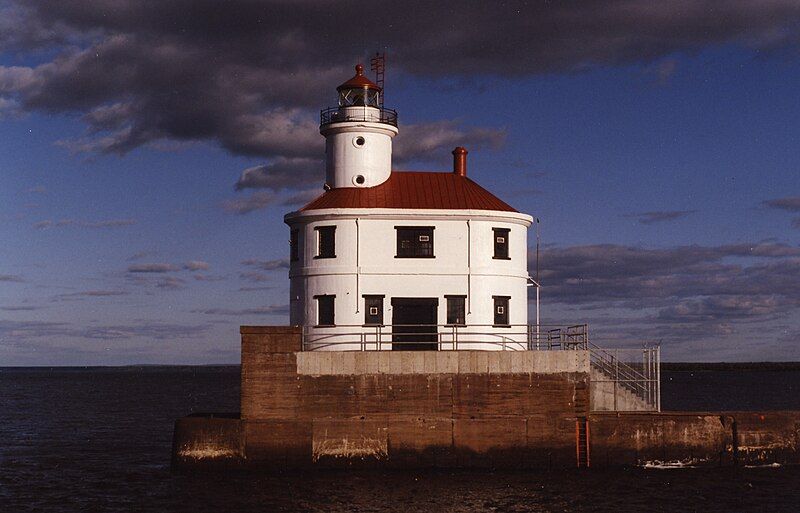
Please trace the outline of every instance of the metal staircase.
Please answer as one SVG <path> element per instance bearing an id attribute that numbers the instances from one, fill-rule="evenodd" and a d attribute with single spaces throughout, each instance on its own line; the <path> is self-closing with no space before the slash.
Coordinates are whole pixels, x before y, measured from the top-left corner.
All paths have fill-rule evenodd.
<path id="1" fill-rule="evenodd" d="M 660 411 L 660 346 L 644 347 L 640 349 L 603 349 L 589 342 L 591 378 L 595 403 L 591 408 L 595 410 L 632 411 Z M 609 400 L 600 401 L 603 395 L 613 397 L 613 406 Z"/>

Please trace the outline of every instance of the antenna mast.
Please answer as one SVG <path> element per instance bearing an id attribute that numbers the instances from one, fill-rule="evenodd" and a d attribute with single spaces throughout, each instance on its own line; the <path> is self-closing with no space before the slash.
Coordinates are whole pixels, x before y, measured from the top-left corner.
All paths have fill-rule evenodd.
<path id="1" fill-rule="evenodd" d="M 379 104 L 382 109 L 384 102 L 385 67 L 386 57 L 385 51 L 384 53 L 376 52 L 375 56 L 371 60 L 371 70 L 375 72 L 376 79 L 375 82 L 381 89 L 381 93 L 379 97 Z"/>

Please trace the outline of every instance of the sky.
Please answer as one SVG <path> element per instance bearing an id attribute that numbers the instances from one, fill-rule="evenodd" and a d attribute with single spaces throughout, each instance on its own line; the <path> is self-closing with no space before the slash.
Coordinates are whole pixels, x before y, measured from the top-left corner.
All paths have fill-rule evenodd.
<path id="1" fill-rule="evenodd" d="M 542 323 L 587 323 L 597 345 L 631 347 L 660 342 L 664 361 L 800 361 L 800 5 L 795 1 L 650 1 L 457 3 L 389 2 L 122 1 L 0 0 L 0 366 L 239 363 L 239 325 L 288 323 L 288 230 L 282 216 L 322 192 L 324 139 L 318 133 L 319 110 L 335 104 L 335 87 L 353 75 L 353 66 L 379 51 L 387 53 L 385 105 L 398 111 L 400 133 L 394 141 L 394 170 L 449 170 L 454 146 L 469 148 L 469 176 L 519 210 L 539 218 Z M 534 275 L 536 230 L 530 229 L 529 270 Z"/>

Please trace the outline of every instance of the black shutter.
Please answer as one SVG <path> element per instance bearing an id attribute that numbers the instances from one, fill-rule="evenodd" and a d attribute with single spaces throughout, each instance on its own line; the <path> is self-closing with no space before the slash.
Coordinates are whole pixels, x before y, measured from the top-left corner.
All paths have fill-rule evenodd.
<path id="1" fill-rule="evenodd" d="M 494 259 L 509 259 L 509 249 L 508 245 L 509 243 L 508 239 L 510 230 L 509 229 L 493 228 L 494 244 Z"/>
<path id="2" fill-rule="evenodd" d="M 316 258 L 335 258 L 335 234 L 336 226 L 322 226 L 316 228 L 318 235 L 318 252 Z"/>
<path id="3" fill-rule="evenodd" d="M 364 325 L 372 325 L 379 326 L 383 325 L 383 304 L 384 296 L 380 295 L 364 295 L 365 302 L 364 321 Z"/>
<path id="4" fill-rule="evenodd" d="M 334 326 L 335 324 L 334 305 L 335 295 L 321 295 L 316 297 L 318 304 L 318 326 Z"/>
<path id="5" fill-rule="evenodd" d="M 447 325 L 455 325 L 462 326 L 466 325 L 465 320 L 465 304 L 466 296 L 445 296 L 447 301 Z"/>
<path id="6" fill-rule="evenodd" d="M 509 311 L 508 313 L 509 300 L 509 296 L 493 296 L 494 308 L 494 326 L 509 326 Z"/>

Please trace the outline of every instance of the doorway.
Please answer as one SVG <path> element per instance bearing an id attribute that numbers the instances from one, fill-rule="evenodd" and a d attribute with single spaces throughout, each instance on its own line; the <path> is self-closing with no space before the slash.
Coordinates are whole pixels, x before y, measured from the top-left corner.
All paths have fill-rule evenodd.
<path id="1" fill-rule="evenodd" d="M 392 350 L 418 351 L 425 350 L 437 350 L 438 298 L 392 298 L 392 341 L 397 343 L 392 345 Z"/>

